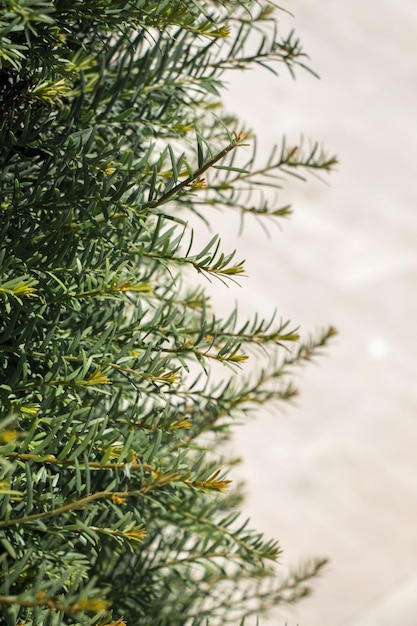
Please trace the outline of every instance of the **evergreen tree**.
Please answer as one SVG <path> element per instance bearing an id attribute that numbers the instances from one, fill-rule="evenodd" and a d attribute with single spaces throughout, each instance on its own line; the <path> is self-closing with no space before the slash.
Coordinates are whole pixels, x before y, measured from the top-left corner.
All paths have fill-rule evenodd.
<path id="1" fill-rule="evenodd" d="M 335 162 L 315 146 L 306 152 L 282 144 L 261 163 L 239 161 L 239 147 L 254 141 L 222 110 L 220 97 L 225 70 L 261 65 L 273 70 L 279 62 L 291 71 L 307 59 L 295 34 L 281 35 L 272 2 L 233 0 L 1 0 L 0 9 L 0 443 L 0 625 L 129 625 L 232 624 L 280 603 L 293 602 L 306 594 L 325 560 L 313 560 L 285 576 L 278 576 L 274 564 L 280 552 L 279 544 L 250 529 L 239 513 L 241 493 L 229 485 L 228 466 L 220 445 L 229 435 L 237 418 L 268 402 L 289 400 L 296 392 L 287 378 L 291 368 L 312 357 L 334 332 L 331 328 L 304 342 L 288 324 L 256 318 L 240 324 L 235 311 L 223 318 L 211 309 L 202 281 L 189 289 L 190 272 L 224 283 L 239 278 L 244 269 L 233 253 L 223 252 L 217 235 L 196 251 L 186 217 L 191 213 L 207 217 L 210 205 L 266 219 L 289 214 L 288 207 L 274 208 L 255 194 L 261 184 L 279 186 L 283 175 L 330 169 Z M 269 360 L 256 374 L 240 374 L 249 353 L 262 346 Z M 213 363 L 225 366 L 221 383 L 209 377 Z"/>

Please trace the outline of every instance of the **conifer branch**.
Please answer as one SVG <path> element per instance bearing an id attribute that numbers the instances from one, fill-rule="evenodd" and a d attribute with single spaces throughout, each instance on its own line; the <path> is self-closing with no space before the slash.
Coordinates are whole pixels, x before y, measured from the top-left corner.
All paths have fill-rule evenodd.
<path id="1" fill-rule="evenodd" d="M 272 584 L 280 546 L 247 527 L 241 516 L 241 490 L 230 489 L 232 460 L 224 457 L 221 445 L 231 431 L 234 421 L 268 403 L 290 401 L 296 392 L 289 378 L 293 368 L 315 358 L 334 333 L 332 328 L 307 341 L 290 324 L 257 318 L 239 323 L 237 309 L 223 319 L 211 307 L 205 285 L 187 290 L 183 278 L 189 267 L 206 279 L 234 280 L 244 276 L 244 267 L 233 252 L 223 251 L 218 234 L 198 248 L 183 216 L 184 208 L 212 223 L 212 208 L 263 218 L 287 217 L 290 205 L 275 205 L 262 190 L 266 186 L 279 191 L 286 177 L 331 171 L 337 162 L 314 143 L 307 151 L 282 144 L 259 164 L 254 137 L 249 158 L 239 149 L 250 136 L 236 131 L 240 122 L 220 109 L 225 69 L 265 67 L 277 74 L 276 67 L 304 68 L 308 58 L 294 33 L 281 33 L 277 14 L 268 0 L 171 0 L 20 1 L 8 4 L 0 16 L 0 540 L 0 606 L 8 626 L 79 623 L 88 626 L 205 624 L 208 618 L 220 626 L 304 597 L 323 564 L 318 559 Z M 260 370 L 250 375 L 236 371 L 255 351 Z M 211 376 L 219 362 L 233 369 L 233 376 L 212 383 Z"/>
<path id="2" fill-rule="evenodd" d="M 167 202 L 187 187 L 191 187 L 200 180 L 204 173 L 211 168 L 218 162 L 222 160 L 226 155 L 237 147 L 245 145 L 243 142 L 247 136 L 242 132 L 238 134 L 235 132 L 235 137 L 230 143 L 211 159 L 200 167 L 192 174 L 183 181 L 179 183 L 157 200 L 150 204 L 149 207 L 156 208 Z"/>

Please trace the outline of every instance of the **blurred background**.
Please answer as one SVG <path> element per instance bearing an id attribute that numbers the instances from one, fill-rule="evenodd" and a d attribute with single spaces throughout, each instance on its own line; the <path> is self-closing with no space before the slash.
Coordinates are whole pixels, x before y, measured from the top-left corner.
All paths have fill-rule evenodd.
<path id="1" fill-rule="evenodd" d="M 341 166 L 323 183 L 312 178 L 306 183 L 289 180 L 279 198 L 279 204 L 293 203 L 294 217 L 280 222 L 280 229 L 270 225 L 270 240 L 253 220 L 247 219 L 243 236 L 237 239 L 238 219 L 221 215 L 223 250 L 238 249 L 237 259 L 245 258 L 248 276 L 241 289 L 216 289 L 217 307 L 237 299 L 243 317 L 257 311 L 268 318 L 276 307 L 279 315 L 300 326 L 304 335 L 332 323 L 340 332 L 323 358 L 299 371 L 297 383 L 302 393 L 295 406 L 280 412 L 267 411 L 237 430 L 233 451 L 245 460 L 236 473 L 247 482 L 246 510 L 254 527 L 279 540 L 284 551 L 281 562 L 286 567 L 310 555 L 328 556 L 331 562 L 311 598 L 285 612 L 276 612 L 260 624 L 302 626 L 417 626 L 417 100 L 416 3 L 412 0 L 324 0 L 317 4 L 307 0 L 296 0 L 282 4 L 296 17 L 281 16 L 283 30 L 295 28 L 320 80 L 299 69 L 295 82 L 282 66 L 279 80 L 267 71 L 231 72 L 229 90 L 224 97 L 227 109 L 237 114 L 259 136 L 259 153 L 267 155 L 284 134 L 297 143 L 301 135 L 321 142 L 331 154 L 337 153 Z"/>

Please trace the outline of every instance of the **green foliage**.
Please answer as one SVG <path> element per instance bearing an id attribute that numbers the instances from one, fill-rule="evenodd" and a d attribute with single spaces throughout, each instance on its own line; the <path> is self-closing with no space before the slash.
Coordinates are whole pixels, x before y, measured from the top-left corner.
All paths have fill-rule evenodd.
<path id="1" fill-rule="evenodd" d="M 279 545 L 251 530 L 239 514 L 240 490 L 230 488 L 226 470 L 234 462 L 223 457 L 220 444 L 228 436 L 236 420 L 265 402 L 288 400 L 296 393 L 287 376 L 292 367 L 312 357 L 333 333 L 332 329 L 304 343 L 288 324 L 257 319 L 241 323 L 235 310 L 223 320 L 213 312 L 198 275 L 225 281 L 238 279 L 245 269 L 234 253 L 224 253 L 217 235 L 198 251 L 186 222 L 189 211 L 206 218 L 210 205 L 254 215 L 262 220 L 288 214 L 290 207 L 274 208 L 255 193 L 265 183 L 279 188 L 284 176 L 331 168 L 335 162 L 315 146 L 306 152 L 284 143 L 259 166 L 254 153 L 246 164 L 238 161 L 239 146 L 252 141 L 222 109 L 219 97 L 224 70 L 261 64 L 275 71 L 277 62 L 291 70 L 307 60 L 294 34 L 281 36 L 271 2 L 233 1 L 5 0 L 0 2 L 0 317 L 0 620 L 1 625 L 160 625 L 233 623 L 277 604 L 295 601 L 309 592 L 309 581 L 322 568 L 323 560 L 314 561 L 279 579 L 273 566 L 280 553 Z M 268 356 L 264 369 L 248 376 L 236 375 L 249 354 L 260 347 Z M 229 368 L 219 384 L 210 373 L 216 363 Z M 190 290 L 190 271 L 195 273 L 197 286 Z"/>

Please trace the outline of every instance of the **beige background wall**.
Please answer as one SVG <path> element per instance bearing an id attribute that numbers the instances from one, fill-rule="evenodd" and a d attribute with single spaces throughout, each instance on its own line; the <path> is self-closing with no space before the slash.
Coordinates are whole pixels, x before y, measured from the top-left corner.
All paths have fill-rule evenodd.
<path id="1" fill-rule="evenodd" d="M 270 241 L 254 222 L 247 222 L 245 235 L 237 241 L 237 222 L 230 217 L 221 217 L 224 248 L 241 250 L 250 276 L 239 290 L 224 290 L 216 296 L 219 307 L 238 297 L 242 314 L 258 310 L 267 317 L 277 306 L 279 314 L 300 324 L 305 333 L 332 322 L 340 332 L 324 359 L 302 371 L 298 382 L 302 392 L 296 407 L 277 414 L 266 413 L 238 430 L 235 451 L 246 460 L 238 472 L 248 483 L 247 509 L 255 527 L 282 541 L 284 566 L 311 554 L 328 555 L 332 562 L 312 598 L 287 613 L 278 613 L 262 624 L 301 626 L 416 626 L 417 618 L 417 118 L 416 6 L 414 0 L 339 0 L 315 2 L 300 0 L 283 4 L 296 15 L 284 23 L 296 27 L 320 81 L 299 70 L 294 83 L 283 67 L 279 81 L 266 71 L 230 75 L 230 89 L 225 98 L 228 107 L 254 128 L 266 153 L 284 132 L 296 141 L 301 134 L 321 141 L 342 162 L 327 186 L 312 179 L 308 184 L 290 183 L 280 197 L 280 203 L 292 200 L 296 214 L 279 229 L 273 228 Z"/>

